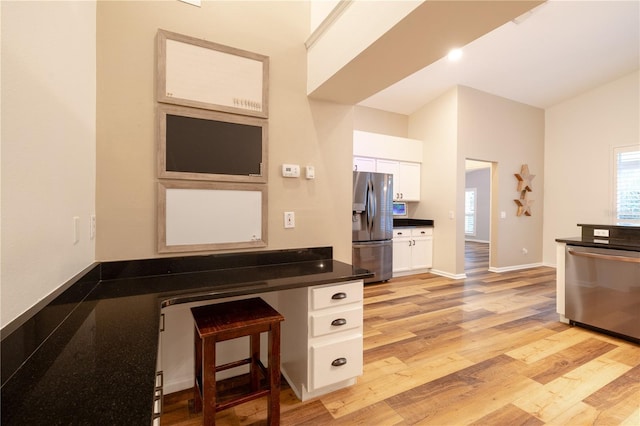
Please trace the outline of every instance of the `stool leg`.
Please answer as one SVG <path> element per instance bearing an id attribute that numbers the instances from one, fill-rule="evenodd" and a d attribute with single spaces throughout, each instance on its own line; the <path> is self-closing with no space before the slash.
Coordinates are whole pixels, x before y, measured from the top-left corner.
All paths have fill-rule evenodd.
<path id="1" fill-rule="evenodd" d="M 195 413 L 200 413 L 202 410 L 202 399 L 200 391 L 201 391 L 200 387 L 198 383 L 198 378 L 202 378 L 202 340 L 198 332 L 197 328 L 195 328 L 194 339 L 194 351 L 195 355 L 194 370 L 194 404 L 193 408 Z"/>
<path id="2" fill-rule="evenodd" d="M 256 392 L 259 388 L 260 374 L 260 370 L 258 362 L 260 358 L 260 333 L 255 334 L 255 333 L 250 336 L 250 350 L 251 354 L 250 375 L 251 390 Z"/>
<path id="3" fill-rule="evenodd" d="M 216 360 L 215 353 L 216 339 L 211 337 L 203 339 L 203 380 L 203 426 L 215 426 L 216 402 L 216 383 L 215 370 Z"/>
<path id="4" fill-rule="evenodd" d="M 272 426 L 276 426 L 280 424 L 280 387 L 281 383 L 280 372 L 280 323 L 278 322 L 272 325 L 269 333 L 269 351 L 268 355 L 270 391 L 268 398 L 268 423 Z"/>

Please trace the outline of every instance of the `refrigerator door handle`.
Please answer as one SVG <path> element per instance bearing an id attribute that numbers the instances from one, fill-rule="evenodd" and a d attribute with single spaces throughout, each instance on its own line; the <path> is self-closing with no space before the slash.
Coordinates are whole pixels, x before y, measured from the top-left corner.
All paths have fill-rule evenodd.
<path id="1" fill-rule="evenodd" d="M 367 206 L 368 210 L 367 211 L 367 229 L 370 234 L 373 227 L 373 219 L 376 212 L 374 201 L 375 200 L 373 190 L 373 184 L 369 180 L 367 190 L 367 197 L 368 201 Z"/>

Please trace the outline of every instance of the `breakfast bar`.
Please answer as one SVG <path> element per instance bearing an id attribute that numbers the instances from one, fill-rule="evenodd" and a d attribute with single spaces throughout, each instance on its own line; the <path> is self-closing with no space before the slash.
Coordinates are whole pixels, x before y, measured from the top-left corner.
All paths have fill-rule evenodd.
<path id="1" fill-rule="evenodd" d="M 2 339 L 2 425 L 46 424 L 50 425 L 111 424 L 151 424 L 153 415 L 161 312 L 164 307 L 178 304 L 252 295 L 362 280 L 370 276 L 370 272 L 333 259 L 332 247 L 310 248 L 108 262 L 95 265 L 54 300 Z"/>

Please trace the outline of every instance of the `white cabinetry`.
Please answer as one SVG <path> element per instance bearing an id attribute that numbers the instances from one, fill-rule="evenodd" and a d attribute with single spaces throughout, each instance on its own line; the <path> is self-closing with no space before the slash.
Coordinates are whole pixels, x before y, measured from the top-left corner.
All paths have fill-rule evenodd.
<path id="1" fill-rule="evenodd" d="M 362 331 L 363 309 L 363 280 L 290 290 L 280 293 L 280 312 L 285 318 L 282 328 L 282 363 L 281 370 L 288 383 L 302 401 L 354 384 L 357 376 L 361 375 L 363 370 L 363 341 Z"/>
<path id="2" fill-rule="evenodd" d="M 393 276 L 400 276 L 425 271 L 432 267 L 433 228 L 429 227 L 418 227 L 416 228 L 394 228 L 393 239 Z"/>
<path id="3" fill-rule="evenodd" d="M 403 162 L 381 159 L 376 159 L 376 171 L 382 173 L 388 173 L 393 174 L 394 200 L 411 201 L 420 201 L 420 183 L 421 167 L 420 163 Z"/>
<path id="4" fill-rule="evenodd" d="M 376 161 L 374 158 L 362 157 L 353 157 L 353 170 L 355 171 L 372 172 L 376 172 Z"/>

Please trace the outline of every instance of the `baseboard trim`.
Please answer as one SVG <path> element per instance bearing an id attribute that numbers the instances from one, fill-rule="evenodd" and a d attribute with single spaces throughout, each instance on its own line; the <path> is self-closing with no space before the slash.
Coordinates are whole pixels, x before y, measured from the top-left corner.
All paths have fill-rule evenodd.
<path id="1" fill-rule="evenodd" d="M 431 269 L 430 273 L 448 278 L 456 280 L 465 279 L 468 277 L 465 273 L 461 274 L 452 274 L 448 272 L 437 270 Z"/>
<path id="2" fill-rule="evenodd" d="M 499 268 L 495 267 L 491 267 L 488 269 L 490 273 L 491 272 L 499 273 L 508 272 L 527 269 L 539 267 L 544 266 L 543 263 L 539 262 L 537 263 L 517 265 L 506 267 L 501 267 Z"/>

